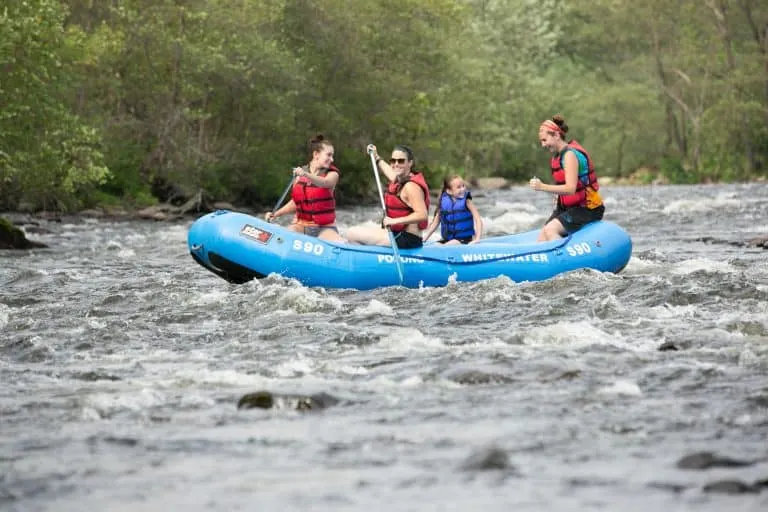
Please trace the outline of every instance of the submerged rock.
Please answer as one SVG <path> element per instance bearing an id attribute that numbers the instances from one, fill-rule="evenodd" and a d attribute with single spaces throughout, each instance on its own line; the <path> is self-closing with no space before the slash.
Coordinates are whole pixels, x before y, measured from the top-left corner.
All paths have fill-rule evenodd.
<path id="1" fill-rule="evenodd" d="M 38 242 L 28 240 L 22 230 L 14 226 L 11 222 L 0 216 L 0 249 L 21 249 L 46 248 L 48 245 Z"/>
<path id="2" fill-rule="evenodd" d="M 703 488 L 704 492 L 731 494 L 757 493 L 761 490 L 755 486 L 746 483 L 740 480 L 721 480 L 706 484 Z"/>
<path id="3" fill-rule="evenodd" d="M 321 393 L 310 395 L 299 395 L 277 394 L 267 391 L 258 391 L 241 396 L 237 404 L 237 409 L 251 409 L 255 408 L 266 409 L 276 408 L 277 409 L 291 409 L 299 411 L 318 410 L 337 404 L 340 400 L 326 393 Z"/>
<path id="4" fill-rule="evenodd" d="M 274 406 L 274 398 L 271 392 L 264 391 L 260 391 L 258 392 L 250 393 L 243 396 L 239 399 L 237 406 L 238 409 L 247 409 L 256 408 L 269 409 Z"/>
<path id="5" fill-rule="evenodd" d="M 659 346 L 657 350 L 660 351 L 676 351 L 681 350 L 674 343 L 670 342 L 664 342 Z"/>
<path id="6" fill-rule="evenodd" d="M 740 241 L 717 239 L 709 236 L 695 238 L 695 241 L 706 243 L 728 245 L 751 248 L 759 248 L 768 249 L 768 236 L 760 236 L 744 241 Z"/>
<path id="7" fill-rule="evenodd" d="M 759 247 L 764 249 L 768 249 L 768 236 L 761 236 L 763 237 L 758 237 L 751 239 L 746 242 L 746 247 Z"/>
<path id="8" fill-rule="evenodd" d="M 491 446 L 483 449 L 470 455 L 461 465 L 461 469 L 468 471 L 510 470 L 515 470 L 514 466 L 510 463 L 509 455 L 503 450 L 495 446 Z"/>
<path id="9" fill-rule="evenodd" d="M 676 463 L 677 467 L 681 469 L 702 470 L 718 467 L 719 468 L 730 468 L 750 466 L 754 464 L 754 461 L 749 461 L 734 459 L 717 455 L 711 452 L 698 452 L 683 457 Z"/>
<path id="10" fill-rule="evenodd" d="M 491 370 L 464 368 L 459 368 L 448 372 L 445 375 L 446 378 L 460 384 L 469 385 L 504 384 L 514 383 L 516 379 L 510 376 Z"/>
<path id="11" fill-rule="evenodd" d="M 582 371 L 578 369 L 569 370 L 559 371 L 552 375 L 543 376 L 536 379 L 540 382 L 544 383 L 548 383 L 560 381 L 571 381 L 581 377 L 582 375 Z"/>
<path id="12" fill-rule="evenodd" d="M 668 491 L 675 493 L 681 493 L 685 491 L 691 487 L 690 485 L 671 482 L 651 482 L 647 485 L 652 488 Z"/>

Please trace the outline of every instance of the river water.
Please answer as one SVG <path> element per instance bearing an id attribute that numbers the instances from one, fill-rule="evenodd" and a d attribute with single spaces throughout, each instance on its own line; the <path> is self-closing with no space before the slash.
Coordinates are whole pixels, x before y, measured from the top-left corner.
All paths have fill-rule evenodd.
<path id="1" fill-rule="evenodd" d="M 768 510 L 768 488 L 735 495 L 706 491 L 711 482 L 736 479 L 749 486 L 768 477 L 768 251 L 729 244 L 766 234 L 768 185 L 604 187 L 608 219 L 622 225 L 633 236 L 634 252 L 628 267 L 618 275 L 581 271 L 543 282 L 516 284 L 504 278 L 425 289 L 392 288 L 369 291 L 309 289 L 274 276 L 240 286 L 227 283 L 195 264 L 185 249 L 188 222 L 174 224 L 73 219 L 42 224 L 46 232 L 29 237 L 49 244 L 50 250 L 0 252 L 0 509 L 17 511 L 320 510 L 507 511 Z M 507 191 L 477 192 L 474 198 L 490 233 L 516 232 L 540 226 L 550 207 L 547 197 L 520 186 Z M 326 410 L 298 412 L 283 400 L 273 409 L 236 409 L 240 396 L 260 389 L 287 395 L 326 393 L 342 401 Z M 676 466 L 681 458 L 703 450 L 745 462 L 745 466 L 689 470 Z M 372 207 L 342 211 L 341 228 L 377 217 Z M 678 350 L 659 351 L 663 343 Z"/>

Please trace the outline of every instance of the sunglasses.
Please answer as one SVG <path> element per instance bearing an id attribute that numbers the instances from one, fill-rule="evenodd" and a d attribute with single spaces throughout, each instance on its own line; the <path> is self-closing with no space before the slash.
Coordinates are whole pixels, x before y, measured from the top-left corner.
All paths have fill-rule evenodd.
<path id="1" fill-rule="evenodd" d="M 390 158 L 389 163 L 392 164 L 396 164 L 394 163 L 401 164 L 405 164 L 407 160 L 406 158 Z"/>

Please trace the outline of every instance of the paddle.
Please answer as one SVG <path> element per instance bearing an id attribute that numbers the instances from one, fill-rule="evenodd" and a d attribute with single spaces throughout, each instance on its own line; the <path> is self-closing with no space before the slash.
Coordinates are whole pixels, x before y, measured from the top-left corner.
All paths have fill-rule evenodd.
<path id="1" fill-rule="evenodd" d="M 386 228 L 393 252 L 394 261 L 397 268 L 399 279 L 399 284 L 402 285 L 404 278 L 402 263 L 394 235 L 388 225 Z M 382 188 L 375 158 L 373 151 L 370 148 L 368 151 L 371 161 L 380 199 L 383 212 L 386 217 L 386 208 L 384 200 Z"/>
<path id="2" fill-rule="evenodd" d="M 293 176 L 285 188 L 285 189 L 272 210 L 272 216 L 277 211 L 282 204 L 286 197 L 288 193 L 291 189 L 294 181 Z M 269 222 L 273 222 L 271 218 Z"/>

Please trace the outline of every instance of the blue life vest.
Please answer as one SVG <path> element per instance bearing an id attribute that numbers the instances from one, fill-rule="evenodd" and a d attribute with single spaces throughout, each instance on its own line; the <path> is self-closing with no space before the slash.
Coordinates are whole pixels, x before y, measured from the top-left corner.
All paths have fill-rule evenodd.
<path id="1" fill-rule="evenodd" d="M 441 228 L 441 233 L 443 240 L 448 241 L 455 239 L 461 239 L 472 238 L 475 234 L 473 217 L 471 212 L 467 206 L 467 200 L 471 199 L 471 195 L 468 191 L 462 198 L 455 199 L 445 192 L 441 195 L 439 203 Z"/>

